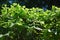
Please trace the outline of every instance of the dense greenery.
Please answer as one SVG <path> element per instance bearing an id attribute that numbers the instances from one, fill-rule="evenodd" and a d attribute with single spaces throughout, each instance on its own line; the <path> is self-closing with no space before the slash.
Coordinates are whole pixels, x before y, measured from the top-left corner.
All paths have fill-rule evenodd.
<path id="1" fill-rule="evenodd" d="M 21 5 L 15 3 L 13 4 L 9 7 L 6 6 L 8 5 L 6 5 L 2 7 L 4 9 L 1 10 L 0 17 L 0 40 L 60 40 L 60 8 L 58 8 L 54 6 L 52 6 L 52 10 L 48 10 L 44 11 L 43 9 L 39 8 L 34 8 L 34 7 L 29 9 L 24 6 L 19 6 Z"/>

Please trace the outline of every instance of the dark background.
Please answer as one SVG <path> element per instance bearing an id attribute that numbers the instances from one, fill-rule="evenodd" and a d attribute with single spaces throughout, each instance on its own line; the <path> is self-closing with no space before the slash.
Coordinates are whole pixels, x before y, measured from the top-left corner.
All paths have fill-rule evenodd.
<path id="1" fill-rule="evenodd" d="M 52 5 L 54 5 L 58 7 L 60 7 L 60 0 L 0 0 L 0 8 L 2 4 L 8 4 L 9 5 L 15 2 L 15 3 L 19 3 L 22 7 L 24 4 L 27 8 L 38 7 L 45 9 L 44 10 L 53 8 L 52 7 Z"/>

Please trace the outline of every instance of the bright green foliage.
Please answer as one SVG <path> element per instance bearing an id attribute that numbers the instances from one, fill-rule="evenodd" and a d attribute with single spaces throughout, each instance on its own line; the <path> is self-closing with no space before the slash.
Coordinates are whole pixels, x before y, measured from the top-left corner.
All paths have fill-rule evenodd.
<path id="1" fill-rule="evenodd" d="M 0 21 L 0 40 L 60 40 L 60 8 L 58 8 L 54 6 L 52 6 L 52 10 L 48 10 L 44 11 L 43 9 L 39 8 L 33 8 L 29 9 L 24 6 L 19 6 L 21 5 L 15 3 L 13 4 L 9 7 L 6 6 L 6 4 L 3 8 L 2 6 L 3 9 L 1 10 Z"/>

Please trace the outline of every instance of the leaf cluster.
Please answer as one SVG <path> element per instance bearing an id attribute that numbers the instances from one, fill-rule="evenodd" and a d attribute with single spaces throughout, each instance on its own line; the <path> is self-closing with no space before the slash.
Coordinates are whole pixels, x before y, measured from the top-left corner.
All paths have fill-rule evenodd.
<path id="1" fill-rule="evenodd" d="M 7 7 L 7 6 L 6 4 L 3 8 L 2 6 L 0 17 L 0 40 L 59 40 L 60 38 L 60 8 L 58 8 L 54 6 L 52 6 L 52 10 L 48 10 L 44 11 L 43 9 L 39 8 L 34 8 L 34 7 L 29 9 L 24 6 L 20 6 L 19 4 L 13 3 L 13 4 L 9 6 L 11 7 Z"/>

